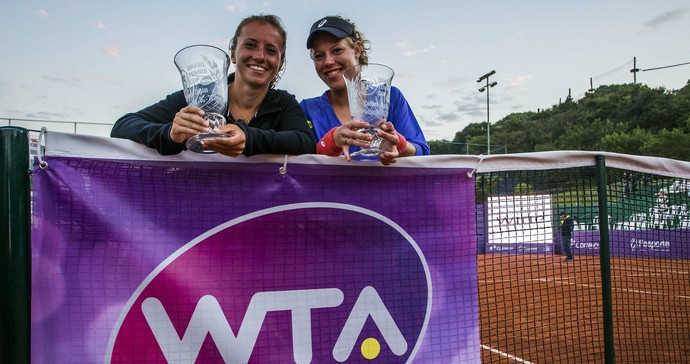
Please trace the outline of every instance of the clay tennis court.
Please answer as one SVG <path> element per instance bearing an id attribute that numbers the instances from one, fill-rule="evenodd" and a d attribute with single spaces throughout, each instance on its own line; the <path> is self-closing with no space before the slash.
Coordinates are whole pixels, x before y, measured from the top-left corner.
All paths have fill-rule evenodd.
<path id="1" fill-rule="evenodd" d="M 601 363 L 605 361 L 602 282 L 599 256 L 577 256 L 574 262 L 563 262 L 563 256 L 539 255 L 478 254 L 478 267 L 482 363 Z M 634 258 L 611 258 L 611 285 L 615 357 L 617 363 L 690 363 L 690 261 L 674 259 Z"/>

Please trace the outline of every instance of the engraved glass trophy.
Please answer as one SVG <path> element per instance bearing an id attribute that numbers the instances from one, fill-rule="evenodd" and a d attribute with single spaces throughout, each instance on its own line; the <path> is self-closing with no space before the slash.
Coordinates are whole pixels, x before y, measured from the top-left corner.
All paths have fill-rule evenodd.
<path id="1" fill-rule="evenodd" d="M 391 83 L 395 72 L 389 67 L 381 64 L 353 65 L 342 72 L 347 88 L 350 112 L 353 119 L 365 121 L 372 125 L 367 129 L 359 130 L 373 136 L 370 146 L 351 153 L 351 156 L 376 156 L 386 151 L 379 149 L 383 139 L 378 136 L 378 126 L 385 121 L 388 115 L 390 100 Z"/>
<path id="2" fill-rule="evenodd" d="M 181 76 L 185 98 L 187 103 L 201 108 L 205 113 L 204 118 L 209 124 L 208 131 L 189 138 L 186 145 L 189 150 L 200 153 L 214 153 L 214 151 L 204 149 L 202 141 L 209 138 L 224 137 L 230 136 L 218 131 L 218 127 L 226 124 L 225 114 L 228 102 L 228 83 L 227 78 L 230 62 L 230 58 L 226 52 L 219 48 L 208 45 L 192 45 L 182 49 L 174 56 L 174 62 Z"/>

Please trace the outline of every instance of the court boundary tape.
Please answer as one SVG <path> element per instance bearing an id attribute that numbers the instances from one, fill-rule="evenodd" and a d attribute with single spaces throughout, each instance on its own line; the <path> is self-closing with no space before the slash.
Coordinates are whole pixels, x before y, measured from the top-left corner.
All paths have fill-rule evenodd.
<path id="1" fill-rule="evenodd" d="M 516 279 L 494 280 L 480 280 L 480 283 L 500 283 L 523 282 L 527 282 L 531 281 L 533 282 L 552 283 L 590 288 L 601 288 L 601 285 L 596 284 L 576 283 L 568 282 L 564 279 L 548 278 L 534 278 L 532 279 Z M 612 287 L 611 291 L 619 291 L 631 293 L 645 294 L 659 296 L 686 299 L 690 299 L 690 296 L 664 293 L 642 290 Z"/>
<path id="2" fill-rule="evenodd" d="M 481 348 L 485 349 L 504 357 L 515 360 L 517 362 L 525 364 L 533 364 L 533 363 L 524 359 L 518 357 L 501 351 L 490 347 L 486 345 L 480 344 Z"/>

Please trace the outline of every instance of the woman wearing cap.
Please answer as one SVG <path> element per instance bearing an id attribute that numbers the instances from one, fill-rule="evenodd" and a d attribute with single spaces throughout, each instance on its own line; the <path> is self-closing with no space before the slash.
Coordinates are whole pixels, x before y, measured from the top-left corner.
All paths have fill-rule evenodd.
<path id="1" fill-rule="evenodd" d="M 204 148 L 233 157 L 243 154 L 247 156 L 266 153 L 277 154 L 298 154 L 315 153 L 315 141 L 309 126 L 294 96 L 285 91 L 274 88 L 285 63 L 286 33 L 280 18 L 274 15 L 254 15 L 246 18 L 240 22 L 230 43 L 231 60 L 237 71 L 229 75 L 228 104 L 226 115 L 227 124 L 219 128 L 220 132 L 230 134 L 228 138 L 204 139 Z M 208 129 L 208 124 L 202 117 L 204 112 L 199 108 L 187 104 L 183 91 L 177 91 L 155 104 L 135 113 L 126 114 L 115 123 L 111 132 L 112 137 L 127 138 L 156 149 L 161 155 L 176 154 L 186 149 L 185 143 L 187 139 Z"/>
<path id="2" fill-rule="evenodd" d="M 344 152 L 347 159 L 350 160 L 349 153 L 351 147 L 365 147 L 371 137 L 356 130 L 368 127 L 368 123 L 352 119 L 349 110 L 347 91 L 342 71 L 351 66 L 359 64 L 368 64 L 369 43 L 351 21 L 338 16 L 327 16 L 317 21 L 312 25 L 306 45 L 310 52 L 316 73 L 329 88 L 321 96 L 302 100 L 301 105 L 307 119 L 312 122 L 317 141 L 317 153 L 336 156 Z M 397 87 L 392 87 L 391 92 L 389 114 L 386 122 L 379 127 L 384 131 L 380 135 L 389 142 L 390 150 L 378 157 L 384 165 L 394 163 L 398 156 L 429 155 L 429 148 L 418 122 L 405 98 Z"/>

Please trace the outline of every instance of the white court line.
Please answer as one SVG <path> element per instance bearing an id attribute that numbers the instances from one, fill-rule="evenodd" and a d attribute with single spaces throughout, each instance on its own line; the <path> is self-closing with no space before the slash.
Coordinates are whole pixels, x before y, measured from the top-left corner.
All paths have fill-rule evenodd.
<path id="1" fill-rule="evenodd" d="M 517 362 L 527 364 L 533 364 L 532 362 L 525 360 L 513 355 L 505 353 L 496 349 L 490 347 L 482 344 L 481 347 L 492 352 L 507 358 L 515 360 Z"/>
<path id="2" fill-rule="evenodd" d="M 655 295 L 659 296 L 672 297 L 684 299 L 690 299 L 690 296 L 680 295 L 670 295 L 663 293 L 647 291 L 632 289 L 616 288 L 612 287 L 611 289 L 617 291 L 629 292 L 643 294 Z M 557 279 L 552 279 L 542 278 L 540 279 L 528 279 L 528 281 L 537 281 L 544 282 L 548 283 L 555 282 L 568 285 L 573 285 L 585 287 L 590 288 L 601 288 L 601 285 L 595 285 L 576 283 L 565 282 L 561 280 Z"/>
<path id="3" fill-rule="evenodd" d="M 538 279 L 532 279 L 520 280 L 521 281 L 535 281 L 549 283 L 558 283 L 568 285 L 572 285 L 589 288 L 601 288 L 601 285 L 596 285 L 577 283 L 572 283 L 557 279 L 540 278 Z M 613 288 L 612 286 L 612 290 L 635 293 L 662 296 L 672 297 L 684 299 L 690 299 L 690 296 L 680 295 L 670 295 L 663 293 L 630 289 L 618 288 Z M 480 280 L 479 283 L 503 283 L 518 282 L 519 280 L 515 279 L 508 279 L 506 280 Z"/>
<path id="4" fill-rule="evenodd" d="M 669 274 L 667 273 L 642 273 L 638 274 L 630 273 L 626 275 L 617 275 L 613 277 L 654 277 L 665 276 Z"/>
<path id="5" fill-rule="evenodd" d="M 612 267 L 610 271 L 633 271 L 638 272 L 649 273 L 653 268 L 657 268 L 651 273 L 662 274 L 673 274 L 686 275 L 690 274 L 690 271 L 674 271 L 673 269 L 669 269 L 663 268 L 659 269 L 660 267 L 633 268 L 630 267 Z"/>

